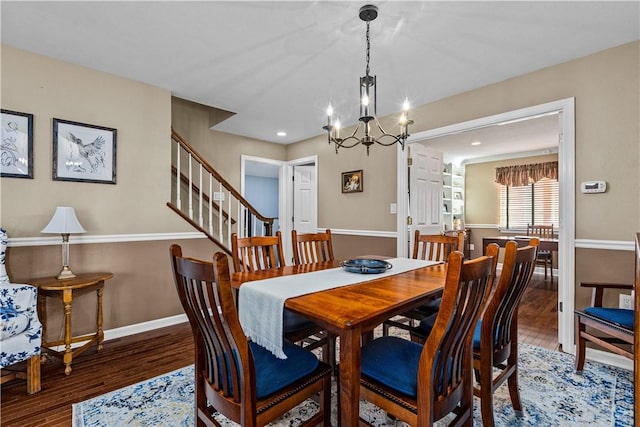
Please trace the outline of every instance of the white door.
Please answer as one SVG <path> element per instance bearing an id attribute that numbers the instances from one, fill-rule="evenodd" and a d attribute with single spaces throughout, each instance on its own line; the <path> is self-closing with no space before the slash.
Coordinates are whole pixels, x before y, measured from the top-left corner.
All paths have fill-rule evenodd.
<path id="1" fill-rule="evenodd" d="M 413 244 L 415 230 L 419 230 L 421 234 L 438 234 L 442 229 L 442 201 L 443 179 L 443 153 L 429 149 L 421 144 L 417 143 L 410 145 L 411 164 L 409 168 L 409 215 L 411 219 L 409 225 L 408 254 L 412 253 Z"/>
<path id="2" fill-rule="evenodd" d="M 315 233 L 317 229 L 317 200 L 316 169 L 315 165 L 307 166 L 309 165 L 302 166 L 294 165 L 293 194 L 293 203 L 294 207 L 293 216 L 293 228 L 299 233 Z"/>

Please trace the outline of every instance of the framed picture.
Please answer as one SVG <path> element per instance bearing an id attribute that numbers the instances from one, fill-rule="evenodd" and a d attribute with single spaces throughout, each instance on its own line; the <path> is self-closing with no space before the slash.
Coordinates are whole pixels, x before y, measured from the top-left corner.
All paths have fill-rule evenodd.
<path id="1" fill-rule="evenodd" d="M 69 121 L 53 118 L 53 180 L 99 183 L 116 184 L 116 142 L 117 130 L 115 129 Z"/>
<path id="2" fill-rule="evenodd" d="M 33 115 L 31 114 L 1 109 L 1 133 L 0 156 L 0 177 L 24 178 L 33 179 Z"/>
<path id="3" fill-rule="evenodd" d="M 341 181 L 342 189 L 342 193 L 346 193 L 363 192 L 363 173 L 362 169 L 357 171 L 343 172 Z"/>

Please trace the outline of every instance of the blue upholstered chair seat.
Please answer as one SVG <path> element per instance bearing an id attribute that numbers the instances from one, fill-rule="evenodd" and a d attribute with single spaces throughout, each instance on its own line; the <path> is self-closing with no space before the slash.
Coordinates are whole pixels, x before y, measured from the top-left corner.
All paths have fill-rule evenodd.
<path id="1" fill-rule="evenodd" d="M 628 329 L 633 330 L 634 324 L 634 310 L 600 307 L 588 307 L 584 309 L 585 313 Z"/>
<path id="2" fill-rule="evenodd" d="M 288 359 L 279 359 L 266 349 L 252 342 L 250 344 L 250 349 L 253 355 L 255 365 L 257 394 L 257 398 L 261 399 L 270 395 L 277 391 L 282 389 L 291 384 L 300 378 L 314 371 L 318 365 L 318 359 L 314 354 L 291 343 L 284 341 L 283 350 Z"/>
<path id="3" fill-rule="evenodd" d="M 362 349 L 362 374 L 408 396 L 417 397 L 417 374 L 419 361 L 423 346 L 407 340 L 392 336 L 386 336 L 374 340 L 364 345 Z"/>
<path id="4" fill-rule="evenodd" d="M 437 314 L 440 308 L 442 298 L 437 298 L 417 308 L 417 312 L 418 311 L 422 313 L 426 316 L 430 316 L 433 314 Z"/>
<path id="5" fill-rule="evenodd" d="M 297 314 L 289 310 L 285 309 L 283 313 L 283 328 L 284 334 L 290 334 L 310 329 L 315 325 L 313 322 L 303 316 Z"/>

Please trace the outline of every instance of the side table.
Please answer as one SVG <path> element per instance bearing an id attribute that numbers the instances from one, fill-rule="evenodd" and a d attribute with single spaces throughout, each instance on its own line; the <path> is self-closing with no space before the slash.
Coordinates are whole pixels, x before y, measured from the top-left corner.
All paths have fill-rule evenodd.
<path id="1" fill-rule="evenodd" d="M 104 335 L 102 327 L 103 320 L 102 299 L 105 280 L 112 278 L 113 273 L 86 273 L 80 274 L 73 278 L 60 280 L 55 277 L 33 279 L 28 282 L 38 288 L 38 313 L 42 326 L 42 347 L 54 355 L 62 358 L 65 365 L 65 374 L 69 375 L 71 371 L 72 359 L 97 342 L 99 352 L 102 348 L 102 344 L 104 340 Z M 97 294 L 97 329 L 95 333 L 76 337 L 72 337 L 71 318 L 73 297 L 95 290 Z M 63 340 L 46 341 L 47 322 L 46 305 L 46 297 L 58 298 L 63 302 L 65 320 Z M 87 341 L 82 346 L 72 349 L 70 344 Z M 55 350 L 51 347 L 65 345 L 64 352 Z"/>

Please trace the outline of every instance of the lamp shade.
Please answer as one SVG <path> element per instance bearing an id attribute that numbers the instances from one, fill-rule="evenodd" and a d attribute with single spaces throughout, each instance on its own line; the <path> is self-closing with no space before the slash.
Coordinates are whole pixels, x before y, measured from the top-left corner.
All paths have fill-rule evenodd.
<path id="1" fill-rule="evenodd" d="M 41 232 L 44 233 L 62 234 L 81 233 L 85 233 L 86 231 L 79 222 L 76 216 L 74 208 L 70 207 L 57 207 L 53 216 L 49 223 Z"/>

